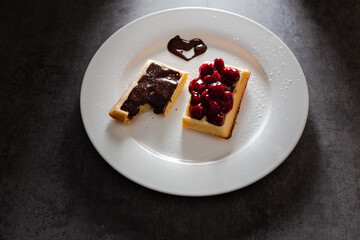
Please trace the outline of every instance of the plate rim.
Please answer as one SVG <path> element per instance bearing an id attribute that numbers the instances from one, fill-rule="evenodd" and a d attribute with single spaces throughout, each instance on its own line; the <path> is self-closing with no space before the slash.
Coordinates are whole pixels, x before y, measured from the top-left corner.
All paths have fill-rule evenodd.
<path id="1" fill-rule="evenodd" d="M 285 161 L 295 148 L 302 136 L 306 126 L 309 112 L 309 95 L 308 86 L 305 75 L 300 64 L 292 51 L 278 36 L 264 26 L 249 18 L 239 14 L 220 9 L 205 7 L 180 7 L 176 8 L 171 8 L 158 11 L 148 14 L 131 21 L 111 34 L 111 36 L 106 39 L 97 50 L 93 56 L 86 69 L 83 79 L 80 92 L 80 109 L 82 121 L 86 132 L 89 139 L 92 144 L 101 157 L 116 171 L 130 180 L 142 186 L 162 193 L 180 196 L 195 197 L 211 196 L 223 194 L 244 188 L 260 180 L 272 172 Z M 305 100 L 306 116 L 304 116 L 304 120 L 302 126 L 299 127 L 300 131 L 296 138 L 295 144 L 291 146 L 289 151 L 284 154 L 284 157 L 270 168 L 260 174 L 251 181 L 237 187 L 219 191 L 208 191 L 208 193 L 203 193 L 199 194 L 179 192 L 168 189 L 166 191 L 150 184 L 146 184 L 130 176 L 123 171 L 120 171 L 111 161 L 106 159 L 88 132 L 89 127 L 86 124 L 83 103 L 84 88 L 85 78 L 92 63 L 96 56 L 106 44 L 114 38 L 118 33 L 144 19 L 157 15 L 174 11 L 181 11 L 184 10 L 203 10 L 222 13 L 231 15 L 249 22 L 264 30 L 269 33 L 286 48 L 287 53 L 289 53 L 291 57 L 299 67 L 299 69 L 305 82 L 305 98 L 301 100 Z"/>

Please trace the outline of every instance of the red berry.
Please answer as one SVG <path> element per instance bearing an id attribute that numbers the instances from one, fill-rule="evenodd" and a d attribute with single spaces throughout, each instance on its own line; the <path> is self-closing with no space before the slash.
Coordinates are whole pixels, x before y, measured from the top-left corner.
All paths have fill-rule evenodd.
<path id="1" fill-rule="evenodd" d="M 224 91 L 224 93 L 223 97 L 224 101 L 228 101 L 233 100 L 233 93 L 230 91 Z"/>
<path id="2" fill-rule="evenodd" d="M 191 105 L 195 105 L 199 103 L 200 103 L 201 97 L 200 99 L 200 94 L 198 92 L 194 91 L 191 93 Z"/>
<path id="3" fill-rule="evenodd" d="M 221 108 L 220 104 L 216 101 L 215 100 L 211 100 L 209 104 L 209 105 L 207 113 L 208 116 L 215 116 L 220 113 L 221 109 Z"/>
<path id="4" fill-rule="evenodd" d="M 205 63 L 201 65 L 199 69 L 200 74 L 201 78 L 205 77 L 207 75 L 212 75 L 215 70 L 215 68 L 213 64 L 211 63 Z"/>
<path id="5" fill-rule="evenodd" d="M 211 100 L 211 96 L 210 98 L 209 92 L 210 91 L 206 90 L 201 94 L 201 102 L 204 104 L 208 104 Z"/>
<path id="6" fill-rule="evenodd" d="M 210 84 L 214 82 L 214 79 L 209 75 L 207 75 L 203 78 L 206 83 Z"/>
<path id="7" fill-rule="evenodd" d="M 239 80 L 240 79 L 240 75 L 238 70 L 233 68 L 227 67 L 225 68 L 224 68 L 222 73 L 227 82 L 231 83 L 232 84 L 233 84 Z"/>
<path id="8" fill-rule="evenodd" d="M 201 103 L 200 103 L 196 105 L 191 107 L 190 110 L 190 116 L 193 118 L 200 120 L 204 115 L 204 109 Z"/>
<path id="9" fill-rule="evenodd" d="M 211 75 L 212 76 L 208 75 L 204 77 L 204 81 L 209 84 L 219 81 L 221 81 L 221 75 L 216 71 Z"/>
<path id="10" fill-rule="evenodd" d="M 213 125 L 222 126 L 224 124 L 224 120 L 225 116 L 223 114 L 219 114 L 215 116 L 213 116 L 209 118 L 208 119 L 209 122 L 215 124 Z"/>
<path id="11" fill-rule="evenodd" d="M 229 84 L 227 81 L 226 77 L 223 75 L 221 75 L 221 82 L 226 85 L 230 85 Z M 233 85 L 232 83 L 231 85 Z"/>
<path id="12" fill-rule="evenodd" d="M 216 58 L 214 61 L 214 66 L 217 71 L 221 73 L 224 68 L 224 63 L 223 59 L 219 58 Z"/>
<path id="13" fill-rule="evenodd" d="M 202 79 L 198 79 L 194 84 L 194 88 L 193 91 L 197 91 L 197 92 L 201 93 L 206 89 L 207 85 Z"/>
<path id="14" fill-rule="evenodd" d="M 209 85 L 209 88 L 208 86 L 210 96 L 213 96 L 219 98 L 223 96 L 225 89 L 224 83 L 223 85 L 222 83 L 218 81 L 218 82 L 213 83 Z"/>
<path id="15" fill-rule="evenodd" d="M 222 108 L 223 113 L 225 113 L 225 114 L 232 110 L 233 106 L 233 102 L 229 102 L 227 105 L 223 106 L 223 110 Z"/>
<path id="16" fill-rule="evenodd" d="M 232 110 L 233 106 L 233 100 L 231 100 L 227 102 L 223 101 L 221 101 L 222 108 L 222 112 L 225 114 Z"/>
<path id="17" fill-rule="evenodd" d="M 188 88 L 190 93 L 192 93 L 194 90 L 194 83 L 199 79 L 197 78 L 193 79 L 189 84 L 189 88 Z"/>
<path id="18" fill-rule="evenodd" d="M 229 112 L 233 107 L 233 96 L 232 92 L 228 91 L 225 91 L 222 100 L 219 100 L 220 103 L 222 107 L 222 112 L 225 113 Z"/>
<path id="19" fill-rule="evenodd" d="M 221 76 L 219 72 L 217 71 L 216 71 L 210 76 L 213 78 L 217 81 L 221 81 Z"/>

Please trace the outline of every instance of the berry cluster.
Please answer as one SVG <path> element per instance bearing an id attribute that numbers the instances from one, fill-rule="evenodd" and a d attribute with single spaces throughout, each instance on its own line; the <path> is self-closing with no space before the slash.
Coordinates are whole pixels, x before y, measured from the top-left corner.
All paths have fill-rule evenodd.
<path id="1" fill-rule="evenodd" d="M 220 126 L 224 124 L 225 114 L 229 112 L 233 107 L 233 95 L 232 91 L 236 82 L 240 79 L 240 74 L 238 70 L 230 67 L 225 67 L 224 62 L 221 58 L 216 58 L 213 63 L 206 63 L 200 66 L 199 71 L 199 77 L 192 80 L 189 85 L 189 92 L 191 93 L 190 108 L 190 117 L 201 120 L 206 115 L 207 121 L 215 125 Z"/>

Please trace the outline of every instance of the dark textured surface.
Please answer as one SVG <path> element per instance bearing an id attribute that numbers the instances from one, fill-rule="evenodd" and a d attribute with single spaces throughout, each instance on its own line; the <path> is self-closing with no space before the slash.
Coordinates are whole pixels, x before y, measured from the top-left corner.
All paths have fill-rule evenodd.
<path id="1" fill-rule="evenodd" d="M 360 60 L 359 44 L 360 40 L 360 1 L 265 1 L 198 1 L 195 5 L 218 8 L 234 12 L 253 19 L 271 30 L 287 44 L 298 59 L 306 75 L 310 94 L 310 108 L 308 121 L 303 135 L 294 151 L 282 165 L 262 180 L 246 188 L 220 196 L 200 198 L 186 198 L 167 195 L 146 189 L 126 179 L 110 167 L 97 153 L 89 141 L 82 124 L 79 107 L 79 95 L 83 75 L 90 60 L 100 45 L 116 30 L 133 20 L 146 14 L 171 7 L 195 6 L 191 1 L 155 1 L 151 4 L 144 1 L 123 1 L 107 0 L 85 1 L 0 1 L 0 8 L 0 107 L 0 239 L 360 239 Z"/>

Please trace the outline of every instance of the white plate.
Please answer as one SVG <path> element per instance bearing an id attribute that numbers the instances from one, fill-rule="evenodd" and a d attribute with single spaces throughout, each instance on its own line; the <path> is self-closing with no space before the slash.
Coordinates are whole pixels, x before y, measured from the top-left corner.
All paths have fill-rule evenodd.
<path id="1" fill-rule="evenodd" d="M 200 8 L 180 8 L 155 13 L 141 18 L 120 29 L 103 44 L 91 61 L 85 74 L 81 91 L 81 113 L 85 128 L 91 141 L 99 153 L 114 169 L 135 182 L 151 189 L 170 194 L 189 196 L 202 196 L 220 194 L 244 187 L 262 178 L 283 162 L 297 144 L 306 123 L 309 101 L 306 81 L 300 65 L 290 50 L 278 37 L 262 26 L 244 17 L 220 10 Z M 212 60 L 217 57 L 223 58 L 226 64 L 248 68 L 252 71 L 231 140 L 226 140 L 188 129 L 182 129 L 181 118 L 189 96 L 186 85 L 167 117 L 157 115 L 150 111 L 139 116 L 129 125 L 124 125 L 110 118 L 108 112 L 118 99 L 146 60 L 151 58 L 189 72 L 189 81 L 198 75 L 198 68 L 202 62 Z M 208 46 L 207 52 L 187 62 L 167 52 L 167 42 L 177 34 L 186 39 L 201 38 Z"/>

